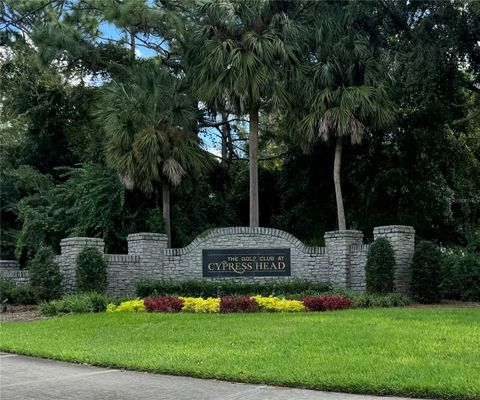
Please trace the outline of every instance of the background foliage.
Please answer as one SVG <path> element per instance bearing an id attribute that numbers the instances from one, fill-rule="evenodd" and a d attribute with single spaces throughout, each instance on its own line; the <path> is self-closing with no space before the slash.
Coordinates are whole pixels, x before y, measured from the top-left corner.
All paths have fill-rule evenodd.
<path id="1" fill-rule="evenodd" d="M 85 235 L 105 238 L 108 252 L 126 251 L 126 235 L 140 231 L 163 232 L 162 214 L 156 196 L 127 188 L 121 178 L 105 164 L 105 135 L 96 118 L 99 97 L 106 82 L 121 82 L 141 64 L 159 63 L 178 79 L 181 90 L 199 106 L 195 130 L 203 134 L 205 149 L 213 146 L 210 138 L 226 127 L 231 140 L 224 159 L 199 176 L 188 176 L 172 192 L 173 246 L 184 246 L 203 230 L 219 226 L 248 224 L 248 150 L 245 144 L 246 119 L 219 97 L 207 110 L 198 100 L 198 82 L 189 66 L 195 63 L 189 43 L 208 27 L 199 18 L 207 12 L 197 1 L 128 2 L 54 1 L 43 4 L 28 1 L 6 0 L 1 22 L 0 83 L 2 90 L 0 113 L 1 259 L 18 258 L 24 266 L 44 244 L 57 248 L 60 239 L 69 235 Z M 350 228 L 361 229 L 368 237 L 375 225 L 413 224 L 419 237 L 453 249 L 469 246 L 469 255 L 454 268 L 476 275 L 479 246 L 480 214 L 480 5 L 476 1 L 444 2 L 389 0 L 376 2 L 272 2 L 262 18 L 285 15 L 273 24 L 294 24 L 300 51 L 274 73 L 294 101 L 262 99 L 260 110 L 259 160 L 260 224 L 287 230 L 310 244 L 322 244 L 324 231 L 336 229 L 335 202 L 332 178 L 333 153 L 332 144 L 316 141 L 306 155 L 291 117 L 301 118 L 305 110 L 296 89 L 307 79 L 301 67 L 314 52 L 317 31 L 330 22 L 324 15 L 341 14 L 351 22 L 350 29 L 368 40 L 369 46 L 388 68 L 389 78 L 385 90 L 397 110 L 394 123 L 382 129 L 366 126 L 361 145 L 345 143 L 342 168 L 344 200 Z M 249 24 L 249 35 L 255 34 L 256 24 L 247 0 L 242 1 Z M 117 28 L 120 37 L 104 39 L 102 31 L 106 23 Z M 135 56 L 135 50 L 149 51 L 150 59 Z M 219 125 L 221 113 L 226 113 L 229 125 Z M 444 288 L 456 297 L 464 288 Z"/>

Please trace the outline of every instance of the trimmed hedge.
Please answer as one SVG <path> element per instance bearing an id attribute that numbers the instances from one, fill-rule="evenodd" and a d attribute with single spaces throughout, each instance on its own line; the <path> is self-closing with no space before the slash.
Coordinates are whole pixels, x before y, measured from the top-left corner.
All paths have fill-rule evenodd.
<path id="1" fill-rule="evenodd" d="M 441 293 L 440 289 L 441 279 L 441 275 L 442 255 L 438 247 L 431 242 L 427 241 L 421 241 L 416 246 L 412 264 L 412 295 L 415 300 L 421 303 L 435 303 L 441 300 Z"/>
<path id="2" fill-rule="evenodd" d="M 91 247 L 85 247 L 78 255 L 76 261 L 76 276 L 77 290 L 81 293 L 92 292 L 105 293 L 107 286 L 107 266 L 102 254 L 98 249 Z"/>
<path id="3" fill-rule="evenodd" d="M 42 246 L 37 252 L 35 256 L 29 263 L 30 280 L 30 284 L 36 296 L 39 300 L 46 300 L 46 301 L 59 298 L 62 294 L 62 290 L 61 286 L 62 278 L 58 265 L 54 262 L 55 252 L 49 247 Z"/>
<path id="4" fill-rule="evenodd" d="M 366 288 L 368 293 L 384 293 L 382 294 L 393 292 L 394 288 L 394 274 L 395 262 L 393 249 L 389 241 L 384 238 L 379 238 L 370 246 L 367 257 L 366 270 Z"/>
<path id="5" fill-rule="evenodd" d="M 273 284 L 247 283 L 200 281 L 191 280 L 189 281 L 145 281 L 138 283 L 136 291 L 138 297 L 170 296 L 207 297 L 224 296 L 229 296 L 262 295 L 266 296 L 273 295 L 289 295 L 320 294 L 332 289 L 330 285 L 325 283 L 314 283 L 306 281 L 292 281 Z"/>

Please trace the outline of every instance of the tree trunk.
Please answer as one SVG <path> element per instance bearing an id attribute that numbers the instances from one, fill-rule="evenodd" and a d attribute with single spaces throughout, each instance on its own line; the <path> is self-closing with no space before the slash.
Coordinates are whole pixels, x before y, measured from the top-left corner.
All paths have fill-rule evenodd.
<path id="1" fill-rule="evenodd" d="M 228 154 L 228 144 L 227 139 L 229 132 L 229 127 L 227 122 L 228 120 L 228 113 L 222 112 L 222 123 L 224 124 L 222 128 L 222 135 L 221 152 L 221 156 L 222 158 L 221 163 L 223 166 L 227 162 Z"/>
<path id="2" fill-rule="evenodd" d="M 342 192 L 341 185 L 341 173 L 342 151 L 342 145 L 343 137 L 337 137 L 336 142 L 334 164 L 334 182 L 336 199 L 338 222 L 338 230 L 346 230 L 346 223 Z"/>
<path id="3" fill-rule="evenodd" d="M 259 207 L 258 184 L 258 126 L 259 112 L 258 107 L 253 107 L 250 112 L 249 131 L 249 152 L 250 174 L 250 227 L 259 227 Z"/>
<path id="4" fill-rule="evenodd" d="M 170 188 L 168 184 L 169 183 L 163 182 L 162 185 L 162 192 L 163 212 L 163 216 L 165 231 L 168 241 L 168 248 L 172 247 L 171 246 L 171 232 L 170 209 Z"/>
<path id="5" fill-rule="evenodd" d="M 131 56 L 132 60 L 135 60 L 136 55 L 135 50 L 136 50 L 135 37 L 135 33 L 136 32 L 132 31 L 130 33 L 130 46 Z"/>

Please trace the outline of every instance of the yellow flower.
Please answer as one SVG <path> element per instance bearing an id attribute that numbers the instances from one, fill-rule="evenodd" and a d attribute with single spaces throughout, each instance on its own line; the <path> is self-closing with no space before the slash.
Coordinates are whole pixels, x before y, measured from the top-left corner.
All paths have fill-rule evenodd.
<path id="1" fill-rule="evenodd" d="M 204 299 L 200 297 L 195 298 L 193 297 L 182 297 L 179 299 L 183 299 L 182 311 L 186 312 L 205 313 L 218 313 L 220 310 L 220 298 L 210 298 Z"/>
<path id="2" fill-rule="evenodd" d="M 272 296 L 266 297 L 259 295 L 253 297 L 258 304 L 260 309 L 266 311 L 292 312 L 297 312 L 305 310 L 304 304 L 300 301 L 296 300 L 290 300 L 277 298 Z"/>
<path id="3" fill-rule="evenodd" d="M 106 308 L 106 312 L 114 312 L 116 310 L 117 306 L 115 304 L 111 303 L 109 304 L 108 304 Z"/>
<path id="4" fill-rule="evenodd" d="M 145 311 L 144 303 L 143 299 L 138 298 L 134 300 L 125 301 L 123 302 L 117 307 L 113 304 L 109 304 L 107 307 L 107 312 L 120 312 L 124 311 L 129 312 L 141 312 Z"/>

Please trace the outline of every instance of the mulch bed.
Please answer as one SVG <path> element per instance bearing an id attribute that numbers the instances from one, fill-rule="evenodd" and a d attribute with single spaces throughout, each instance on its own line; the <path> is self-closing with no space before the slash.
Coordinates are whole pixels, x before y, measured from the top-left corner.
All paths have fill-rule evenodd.
<path id="1" fill-rule="evenodd" d="M 0 322 L 26 322 L 41 319 L 46 319 L 41 314 L 38 306 L 34 305 L 8 305 L 6 313 L 0 313 Z"/>

